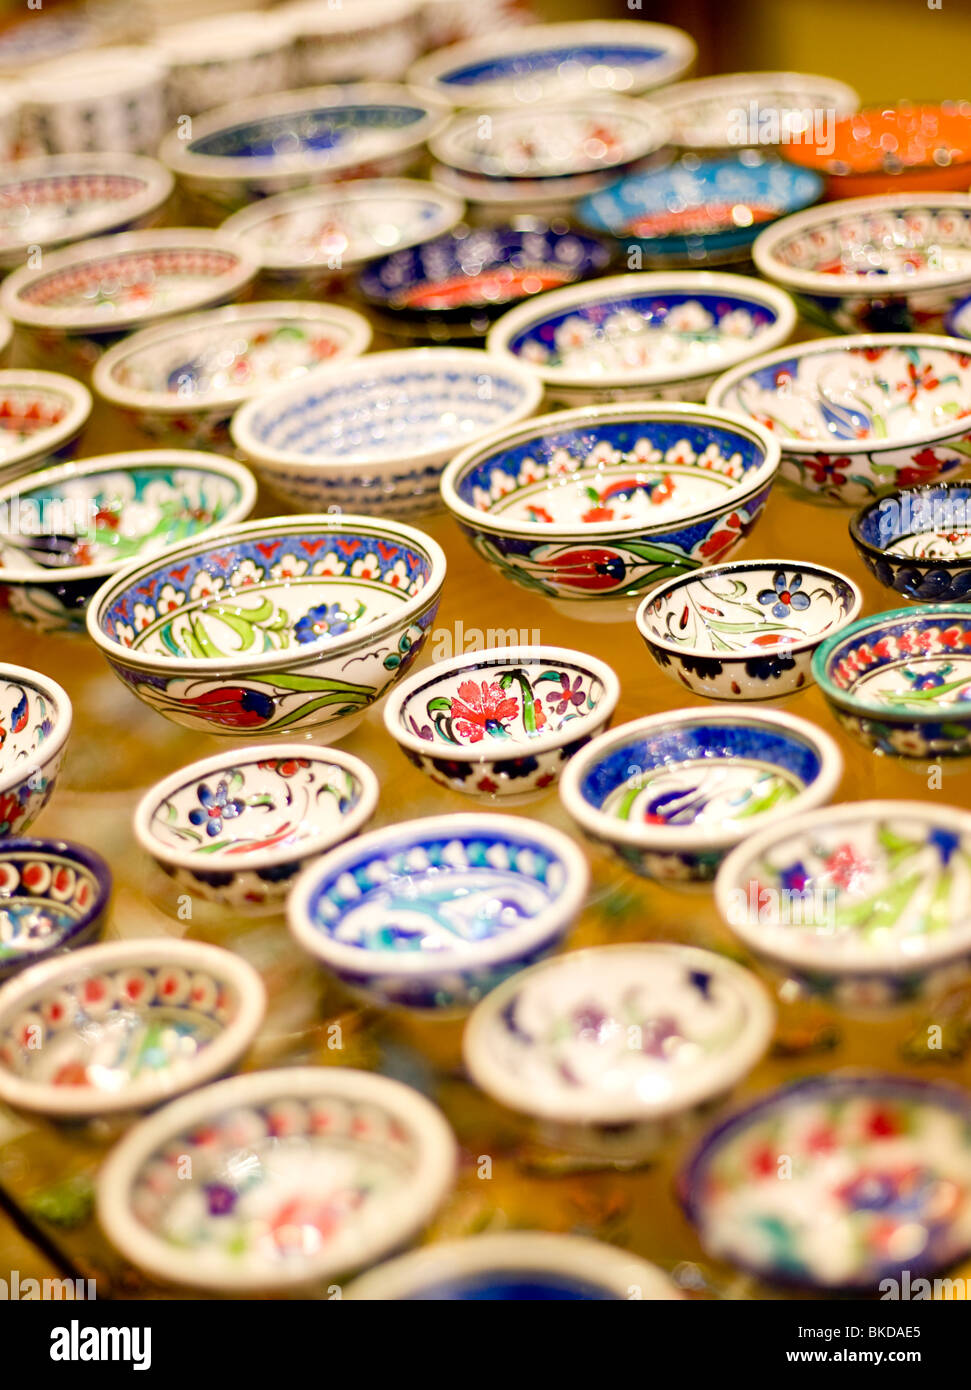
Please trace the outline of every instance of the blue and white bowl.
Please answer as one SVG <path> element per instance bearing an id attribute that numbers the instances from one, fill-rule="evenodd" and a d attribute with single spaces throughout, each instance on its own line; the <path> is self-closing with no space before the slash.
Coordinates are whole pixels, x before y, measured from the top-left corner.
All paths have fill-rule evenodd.
<path id="1" fill-rule="evenodd" d="M 34 471 L 45 462 L 51 464 L 71 456 L 78 447 L 79 439 L 89 419 L 93 403 L 90 392 L 82 383 L 60 373 L 31 370 L 17 367 L 0 370 L 0 481 L 5 484 Z"/>
<path id="2" fill-rule="evenodd" d="M 0 840 L 0 982 L 8 979 L 18 971 L 85 943 L 100 932 L 106 914 L 112 886 L 111 870 L 101 856 L 84 846 L 58 840 L 17 838 Z"/>
<path id="3" fill-rule="evenodd" d="M 73 718 L 72 706 L 66 690 L 48 677 L 26 667 L 5 663 L 0 666 L 0 839 L 12 835 L 21 836 L 40 814 L 51 797 L 64 756 Z"/>
<path id="4" fill-rule="evenodd" d="M 375 830 L 317 860 L 298 880 L 288 901 L 288 923 L 296 941 L 353 991 L 379 1006 L 438 1011 L 460 1011 L 472 1006 L 500 982 L 554 949 L 582 911 L 590 875 L 583 855 L 569 836 L 551 827 L 524 818 L 477 814 L 431 817 Z"/>
<path id="5" fill-rule="evenodd" d="M 957 481 L 886 490 L 860 510 L 850 521 L 850 535 L 863 564 L 880 584 L 916 602 L 967 602 L 971 591 L 971 483 Z"/>

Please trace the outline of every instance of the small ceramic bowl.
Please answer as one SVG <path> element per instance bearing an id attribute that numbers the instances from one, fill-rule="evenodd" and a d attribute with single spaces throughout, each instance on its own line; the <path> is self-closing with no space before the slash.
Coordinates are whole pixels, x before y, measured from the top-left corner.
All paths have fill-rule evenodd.
<path id="1" fill-rule="evenodd" d="M 887 490 L 860 510 L 850 521 L 850 535 L 864 565 L 879 583 L 907 598 L 921 602 L 967 601 L 971 590 L 971 483 L 950 482 Z"/>
<path id="2" fill-rule="evenodd" d="M 796 324 L 795 308 L 785 295 L 748 277 L 692 272 L 620 275 L 551 292 L 510 310 L 489 330 L 488 350 L 509 355 L 534 371 L 543 383 L 550 404 L 572 406 L 627 399 L 701 400 L 721 371 L 786 342 Z"/>
<path id="3" fill-rule="evenodd" d="M 98 587 L 121 568 L 177 542 L 247 518 L 256 500 L 256 481 L 242 465 L 209 453 L 175 450 L 147 450 L 100 456 L 50 468 L 0 488 L 0 602 L 18 617 L 43 629 L 83 631 L 85 605 Z"/>
<path id="4" fill-rule="evenodd" d="M 299 0 L 277 7 L 274 12 L 295 38 L 296 86 L 310 86 L 325 82 L 345 82 L 365 79 L 395 81 L 401 79 L 422 50 L 422 30 L 418 0 L 368 0 L 362 4 L 321 3 L 317 0 Z"/>
<path id="5" fill-rule="evenodd" d="M 462 446 L 471 445 L 497 429 L 515 426 L 537 411 L 543 390 L 533 374 L 517 363 L 475 349 L 432 347 L 375 353 L 359 361 L 334 365 L 326 375 L 308 378 L 249 401 L 233 417 L 230 428 L 234 444 L 269 488 L 299 509 L 366 511 L 392 518 L 432 511 L 440 507 L 439 479 L 446 464 Z"/>
<path id="6" fill-rule="evenodd" d="M 665 712 L 623 724 L 594 740 L 568 763 L 560 782 L 560 795 L 566 810 L 593 842 L 612 852 L 634 872 L 663 881 L 712 880 L 726 852 L 763 825 L 828 803 L 839 785 L 843 769 L 843 759 L 835 740 L 808 721 L 776 711 L 742 712 L 731 706 Z"/>
<path id="7" fill-rule="evenodd" d="M 26 970 L 0 991 L 0 1100 L 16 1109 L 63 1121 L 85 1121 L 146 1111 L 231 1070 L 254 1040 L 265 1012 L 265 991 L 258 972 L 237 954 L 203 943 L 163 938 L 104 943 L 75 950 Z"/>
<path id="8" fill-rule="evenodd" d="M 944 193 L 923 197 L 918 194 L 847 200 L 800 212 L 766 228 L 754 242 L 752 254 L 758 272 L 793 295 L 807 320 L 840 333 L 939 331 L 952 307 L 971 292 L 971 267 L 967 251 L 971 236 L 971 195 Z"/>
<path id="9" fill-rule="evenodd" d="M 564 953 L 504 983 L 477 1007 L 466 1026 L 463 1047 L 466 1067 L 474 1083 L 504 1107 L 530 1118 L 538 1140 L 551 1149 L 585 1159 L 632 1164 L 653 1160 L 666 1144 L 692 1130 L 752 1069 L 768 1049 L 774 1026 L 773 1008 L 766 990 L 754 976 L 722 955 L 671 942 L 622 944 Z"/>
<path id="10" fill-rule="evenodd" d="M 956 807 L 904 801 L 850 802 L 788 819 L 747 839 L 726 858 L 715 882 L 718 911 L 736 936 L 779 977 L 796 981 L 804 991 L 851 1012 L 875 1011 L 921 999 L 930 1000 L 966 978 L 971 959 L 971 814 Z"/>
<path id="11" fill-rule="evenodd" d="M 296 84 L 294 41 L 290 27 L 278 10 L 270 13 L 236 11 L 228 14 L 210 15 L 181 24 L 173 24 L 157 30 L 151 44 L 167 64 L 169 113 L 172 118 L 192 116 L 236 100 L 241 92 L 276 93 Z"/>
<path id="12" fill-rule="evenodd" d="M 554 785 L 566 760 L 608 725 L 619 698 L 620 684 L 614 672 L 604 663 L 585 654 L 558 647 L 514 646 L 475 652 L 437 662 L 408 678 L 390 695 L 384 709 L 385 726 L 406 757 L 440 785 L 465 794 L 504 804 L 536 796 Z"/>
<path id="13" fill-rule="evenodd" d="M 762 1097 L 710 1131 L 680 1177 L 681 1200 L 709 1255 L 773 1283 L 831 1292 L 878 1289 L 884 1297 L 930 1297 L 911 1290 L 912 1282 L 966 1258 L 971 1248 L 971 1104 L 965 1089 L 903 1076 L 843 1073 L 802 1080 Z"/>
<path id="14" fill-rule="evenodd" d="M 36 67 L 22 81 L 20 91 L 25 149 L 34 155 L 108 151 L 153 155 L 165 131 L 167 120 L 166 90 L 167 66 L 162 56 L 146 46 L 109 46 L 69 54 Z"/>
<path id="15" fill-rule="evenodd" d="M 584 856 L 570 837 L 552 827 L 525 818 L 477 813 L 423 818 L 371 831 L 312 864 L 295 884 L 287 906 L 288 923 L 295 940 L 355 993 L 377 1006 L 453 1013 L 469 1008 L 504 979 L 552 951 L 580 916 L 590 877 Z"/>
<path id="16" fill-rule="evenodd" d="M 636 617 L 638 630 L 660 668 L 695 694 L 717 699 L 770 699 L 798 691 L 811 683 L 811 655 L 824 637 L 845 627 L 859 615 L 864 600 L 858 586 L 844 574 L 825 567 L 792 560 L 746 560 L 705 568 L 673 579 L 655 589 L 639 606 Z"/>
<path id="17" fill-rule="evenodd" d="M 91 394 L 84 385 L 62 374 L 18 368 L 0 369 L 0 483 L 5 484 L 35 470 L 42 462 L 71 457 L 78 445 L 79 437 L 88 421 L 93 404 Z"/>
<path id="18" fill-rule="evenodd" d="M 8 979 L 20 970 L 87 942 L 101 931 L 111 892 L 112 876 L 108 865 L 98 854 L 83 846 L 59 840 L 17 838 L 0 840 L 0 982 Z"/>
<path id="19" fill-rule="evenodd" d="M 962 340 L 906 333 L 815 339 L 757 358 L 724 374 L 707 394 L 711 406 L 751 418 L 779 437 L 782 451 L 781 473 L 815 498 L 843 505 L 858 505 L 891 483 L 927 482 L 966 466 L 971 448 L 971 350 Z"/>
<path id="20" fill-rule="evenodd" d="M 139 844 L 180 888 L 241 912 L 277 905 L 287 894 L 297 873 L 321 853 L 357 833 L 373 815 L 378 799 L 378 781 L 366 763 L 339 750 L 325 751 L 306 743 L 270 745 L 214 755 L 183 768 L 152 786 L 136 807 L 133 824 Z"/>
<path id="21" fill-rule="evenodd" d="M 671 143 L 683 149 L 706 151 L 772 147 L 787 139 L 823 137 L 835 118 L 858 109 L 859 94 L 847 85 L 829 77 L 800 73 L 755 71 L 719 75 L 676 84 L 654 93 L 651 100 L 669 121 Z"/>
<path id="22" fill-rule="evenodd" d="M 971 755 L 971 608 L 966 604 L 926 604 L 879 613 L 860 619 L 822 644 L 813 655 L 812 672 L 840 726 L 873 751 L 924 761 Z"/>
<path id="23" fill-rule="evenodd" d="M 437 611 L 445 575 L 445 554 L 434 540 L 403 523 L 349 515 L 276 517 L 220 529 L 219 534 L 170 545 L 163 554 L 134 563 L 102 586 L 87 611 L 88 632 L 121 680 L 150 707 L 185 727 L 234 737 L 299 736 L 312 732 L 316 742 L 329 742 L 348 733 L 416 658 Z"/>
<path id="24" fill-rule="evenodd" d="M 165 443 L 179 447 L 225 447 L 229 442 L 228 420 L 239 405 L 254 396 L 367 351 L 373 332 L 364 317 L 342 306 L 264 300 L 255 304 L 224 308 L 175 319 L 124 338 L 98 360 L 91 379 L 95 390 L 137 427 Z"/>
<path id="25" fill-rule="evenodd" d="M 28 668 L 6 663 L 0 665 L 0 836 L 21 835 L 34 822 L 49 800 L 59 773 L 71 728 L 73 714 L 71 702 L 65 690 L 48 677 Z"/>

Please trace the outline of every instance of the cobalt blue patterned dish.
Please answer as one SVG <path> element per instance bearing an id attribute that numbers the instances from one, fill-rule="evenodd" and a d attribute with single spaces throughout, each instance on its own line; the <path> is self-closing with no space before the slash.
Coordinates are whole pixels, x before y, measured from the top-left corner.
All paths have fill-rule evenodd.
<path id="1" fill-rule="evenodd" d="M 832 797 L 842 776 L 843 758 L 834 740 L 809 721 L 769 709 L 749 714 L 728 706 L 667 712 L 632 721 L 594 739 L 568 763 L 560 782 L 560 795 L 566 810 L 593 842 L 612 852 L 636 873 L 660 880 L 712 880 L 727 851 L 766 823 L 826 804 Z"/>
<path id="2" fill-rule="evenodd" d="M 445 575 L 445 555 L 435 541 L 412 527 L 373 518 L 340 514 L 272 518 L 221 529 L 220 534 L 171 545 L 164 554 L 132 565 L 103 584 L 87 609 L 88 632 L 117 675 L 141 700 L 175 722 L 207 733 L 256 739 L 309 733 L 324 743 L 344 736 L 406 670 L 419 652 L 437 611 Z"/>
<path id="3" fill-rule="evenodd" d="M 0 666 L 0 837 L 23 834 L 43 810 L 51 796 L 63 758 L 72 723 L 72 705 L 66 691 L 50 678 L 25 667 L 5 663 Z"/>
<path id="4" fill-rule="evenodd" d="M 288 925 L 297 942 L 353 991 L 379 1006 L 450 1012 L 469 1008 L 501 981 L 553 950 L 582 911 L 590 875 L 583 855 L 570 837 L 552 827 L 520 817 L 452 814 L 415 820 L 373 831 L 328 854 L 305 870 L 287 902 Z"/>
<path id="5" fill-rule="evenodd" d="M 959 482 L 933 483 L 885 491 L 858 512 L 850 521 L 850 535 L 863 563 L 878 582 L 905 597 L 919 602 L 968 601 L 971 594 L 971 484 Z"/>
<path id="6" fill-rule="evenodd" d="M 106 861 L 87 847 L 59 840 L 18 838 L 0 840 L 0 982 L 27 967 L 88 941 L 101 931 L 111 893 L 112 876 Z"/>

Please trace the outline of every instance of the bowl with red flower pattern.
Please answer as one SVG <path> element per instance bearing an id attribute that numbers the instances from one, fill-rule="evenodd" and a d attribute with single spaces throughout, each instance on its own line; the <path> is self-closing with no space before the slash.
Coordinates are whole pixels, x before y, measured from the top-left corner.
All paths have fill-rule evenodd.
<path id="1" fill-rule="evenodd" d="M 0 371 L 0 480 L 4 485 L 36 469 L 45 462 L 52 464 L 73 454 L 93 408 L 91 394 L 83 384 L 59 373 L 10 368 Z"/>
<path id="2" fill-rule="evenodd" d="M 112 873 L 102 857 L 87 847 L 65 841 L 31 838 L 0 839 L 0 982 L 21 970 L 84 943 L 99 933 L 105 917 L 112 887 Z"/>
<path id="3" fill-rule="evenodd" d="M 18 665 L 0 664 L 0 837 L 23 834 L 43 810 L 50 798 L 62 763 L 72 723 L 72 705 L 67 693 L 60 685 L 41 673 Z"/>

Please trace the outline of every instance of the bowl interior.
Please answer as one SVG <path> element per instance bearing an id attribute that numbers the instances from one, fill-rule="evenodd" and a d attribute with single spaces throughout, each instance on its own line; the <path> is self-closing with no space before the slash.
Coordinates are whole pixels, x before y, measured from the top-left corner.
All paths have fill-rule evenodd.
<path id="1" fill-rule="evenodd" d="M 124 204 L 143 197 L 149 187 L 148 181 L 136 175 L 94 170 L 79 169 L 72 173 L 37 174 L 33 176 L 0 182 L 0 251 L 34 242 L 41 243 L 58 238 L 66 232 L 72 239 L 84 235 L 87 230 L 110 219 L 114 211 L 124 215 Z"/>
<path id="2" fill-rule="evenodd" d="M 52 951 L 93 924 L 107 901 L 107 889 L 93 869 L 81 859 L 55 848 L 17 847 L 0 842 L 0 977 L 12 966 L 26 964 L 40 954 Z M 0 1056 L 6 1057 L 0 1032 Z"/>
<path id="3" fill-rule="evenodd" d="M 518 1269 L 512 1264 L 506 1269 L 498 1259 L 495 1267 L 473 1272 L 456 1272 L 435 1280 L 423 1281 L 402 1297 L 402 1301 L 612 1301 L 622 1297 L 605 1283 L 583 1277 L 579 1272 L 571 1273 L 553 1268 Z"/>
<path id="4" fill-rule="evenodd" d="M 362 158 L 368 153 L 379 153 L 385 149 L 388 132 L 404 132 L 427 119 L 427 108 L 417 104 L 358 101 L 332 106 L 282 112 L 227 126 L 189 141 L 185 148 L 190 155 L 248 160 L 288 159 L 302 155 L 325 156 L 332 154 L 339 158 L 351 145 Z"/>
<path id="5" fill-rule="evenodd" d="M 807 124 L 807 113 L 828 113 L 845 101 L 847 94 L 814 82 L 813 78 L 778 81 L 780 75 L 751 73 L 724 80 L 703 79 L 659 93 L 659 103 L 670 122 L 672 143 L 703 148 L 721 148 L 738 143 L 739 113 L 745 115 L 745 143 L 775 143 L 799 137 L 805 140 L 813 127 Z"/>
<path id="6" fill-rule="evenodd" d="M 53 447 L 64 432 L 65 422 L 76 409 L 75 397 L 66 390 L 51 384 L 35 384 L 0 381 L 0 468 L 27 453 L 42 453 L 46 447 Z"/>
<path id="7" fill-rule="evenodd" d="M 24 780 L 35 779 L 37 774 L 37 760 L 48 740 L 61 723 L 62 713 L 55 700 L 41 689 L 22 678 L 5 675 L 0 671 L 0 782 L 7 783 L 21 768 Z M 13 817 L 0 810 L 0 826 Z M 0 807 L 4 799 L 0 795 Z"/>
<path id="8" fill-rule="evenodd" d="M 580 174 L 609 168 L 638 159 L 660 144 L 664 133 L 648 108 L 630 107 L 558 108 L 549 110 L 513 109 L 491 113 L 487 127 L 476 115 L 458 118 L 437 142 L 438 153 L 446 164 L 491 178 L 538 178 Z"/>
<path id="9" fill-rule="evenodd" d="M 875 616 L 834 639 L 834 646 L 825 651 L 825 673 L 837 696 L 841 695 L 888 720 L 945 712 L 950 719 L 971 718 L 971 613 L 965 608 L 933 609 Z"/>
<path id="10" fill-rule="evenodd" d="M 823 276 L 822 289 L 829 277 L 851 277 L 874 282 L 874 293 L 885 277 L 893 276 L 895 284 L 918 282 L 926 275 L 967 274 L 971 279 L 971 207 L 922 205 L 916 201 L 911 207 L 876 207 L 841 212 L 837 202 L 830 216 L 813 220 L 811 225 L 786 228 L 773 241 L 770 259 L 780 269 Z"/>
<path id="11" fill-rule="evenodd" d="M 890 556 L 934 561 L 942 563 L 971 560 L 971 484 L 954 483 L 945 485 L 927 485 L 917 489 L 899 491 L 863 509 L 855 519 L 855 534 L 867 544 Z"/>

